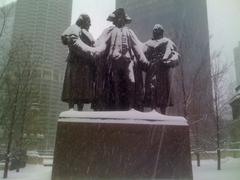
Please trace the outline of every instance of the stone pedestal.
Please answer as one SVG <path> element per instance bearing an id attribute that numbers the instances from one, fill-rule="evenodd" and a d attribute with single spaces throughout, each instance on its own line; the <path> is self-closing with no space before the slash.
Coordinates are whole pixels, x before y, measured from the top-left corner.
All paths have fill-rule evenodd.
<path id="1" fill-rule="evenodd" d="M 192 180 L 192 173 L 189 136 L 189 128 L 184 118 L 180 117 L 172 117 L 162 115 L 156 112 L 144 113 L 136 111 L 108 112 L 72 112 L 68 111 L 61 114 L 58 123 L 57 135 L 55 149 L 53 167 L 52 180 L 69 180 L 92 179 L 125 179 L 134 180 L 145 179 L 174 180 Z"/>

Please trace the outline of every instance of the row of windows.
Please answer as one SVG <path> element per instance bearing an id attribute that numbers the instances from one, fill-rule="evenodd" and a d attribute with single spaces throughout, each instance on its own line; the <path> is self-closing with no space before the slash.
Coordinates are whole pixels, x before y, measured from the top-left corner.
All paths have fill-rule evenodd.
<path id="1" fill-rule="evenodd" d="M 64 77 L 63 73 L 60 73 L 53 70 L 40 69 L 36 69 L 38 70 L 35 70 L 34 75 L 37 78 L 47 80 L 54 81 L 58 81 L 56 82 L 62 83 L 64 78 Z"/>

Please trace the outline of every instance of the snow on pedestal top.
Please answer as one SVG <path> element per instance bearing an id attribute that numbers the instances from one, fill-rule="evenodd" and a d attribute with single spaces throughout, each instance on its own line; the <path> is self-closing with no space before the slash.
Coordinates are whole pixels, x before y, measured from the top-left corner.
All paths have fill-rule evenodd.
<path id="1" fill-rule="evenodd" d="M 107 123 L 128 124 L 153 124 L 160 125 L 158 124 L 171 125 L 179 125 L 184 126 L 188 125 L 186 120 L 184 117 L 178 116 L 169 116 L 161 114 L 155 111 L 147 112 L 142 112 L 138 111 L 131 109 L 133 110 L 125 111 L 76 111 L 72 110 L 66 111 L 61 113 L 59 117 L 59 122 L 67 122 L 84 123 L 82 122 L 89 123 Z"/>

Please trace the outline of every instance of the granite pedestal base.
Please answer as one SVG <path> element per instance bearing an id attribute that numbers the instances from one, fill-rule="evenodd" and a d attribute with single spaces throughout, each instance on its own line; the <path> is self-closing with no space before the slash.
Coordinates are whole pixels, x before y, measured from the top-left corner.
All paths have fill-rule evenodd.
<path id="1" fill-rule="evenodd" d="M 93 179 L 126 179 L 133 180 L 148 179 L 171 180 L 192 180 L 192 173 L 189 138 L 189 128 L 185 120 L 181 117 L 172 117 L 161 115 L 156 112 L 148 113 L 143 113 L 135 111 L 129 112 L 107 112 L 93 112 L 89 113 L 83 112 L 76 112 L 72 113 L 68 112 L 62 113 L 58 122 L 57 134 L 54 157 L 53 167 L 52 180 L 70 180 Z"/>

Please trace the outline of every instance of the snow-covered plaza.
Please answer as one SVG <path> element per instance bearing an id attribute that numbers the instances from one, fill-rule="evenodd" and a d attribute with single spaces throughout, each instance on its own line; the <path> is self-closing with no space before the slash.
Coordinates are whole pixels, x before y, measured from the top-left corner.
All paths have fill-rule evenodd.
<path id="1" fill-rule="evenodd" d="M 197 167 L 196 165 L 196 161 L 192 161 L 193 169 L 194 180 L 239 180 L 240 178 L 240 158 L 233 158 L 227 157 L 229 158 L 222 159 L 222 170 L 218 171 L 217 168 L 217 164 L 216 160 L 201 160 L 201 167 Z M 10 180 L 51 180 L 51 173 L 52 167 L 48 166 L 38 165 L 27 165 L 27 167 L 23 169 L 21 169 L 18 173 L 14 171 L 9 171 L 8 178 Z M 3 171 L 0 171 L 1 176 L 0 179 L 4 179 L 2 177 Z"/>

